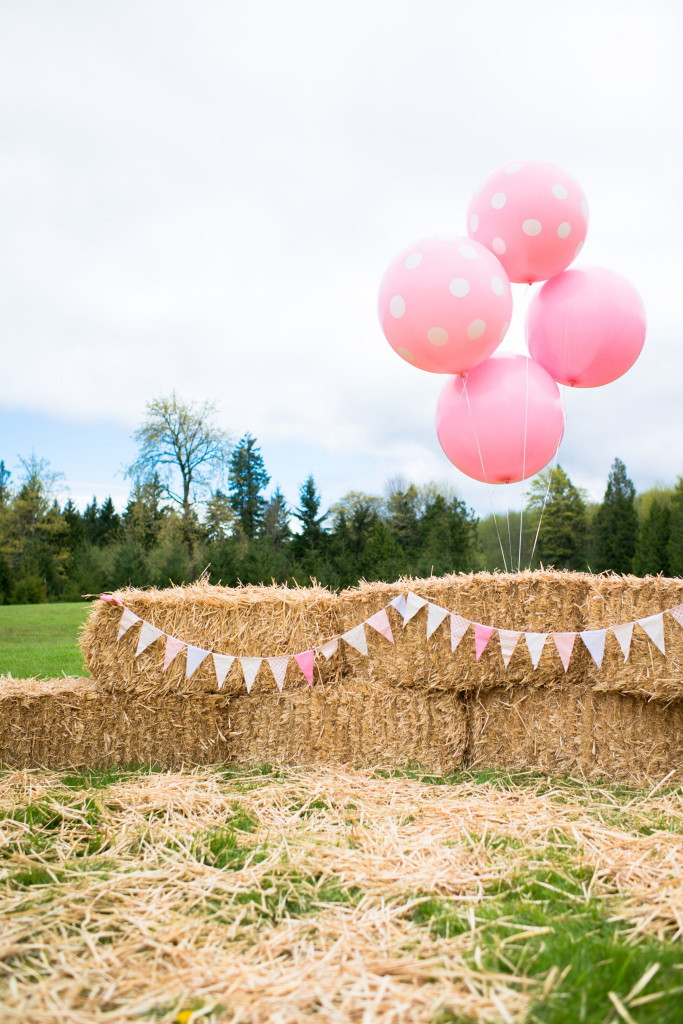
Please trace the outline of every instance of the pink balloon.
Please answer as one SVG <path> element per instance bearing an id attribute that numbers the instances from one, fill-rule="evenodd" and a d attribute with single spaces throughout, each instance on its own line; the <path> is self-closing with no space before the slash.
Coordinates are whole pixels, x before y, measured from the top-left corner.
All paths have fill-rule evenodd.
<path id="1" fill-rule="evenodd" d="M 418 368 L 435 373 L 461 373 L 487 358 L 499 345 L 508 328 L 512 312 L 512 296 L 509 280 L 498 260 L 483 246 L 466 238 L 456 236 L 449 240 L 433 237 L 422 240 L 403 250 L 390 264 L 381 282 L 379 294 L 379 315 L 383 331 L 392 348 L 405 360 Z"/>
<path id="2" fill-rule="evenodd" d="M 646 331 L 646 322 L 643 302 L 633 285 L 620 274 L 601 268 L 583 268 L 566 271 L 546 282 L 530 304 L 527 317 L 527 335 L 530 355 L 546 369 L 558 383 L 579 387 L 596 387 L 612 382 L 625 373 L 634 363 L 642 350 Z"/>
<path id="3" fill-rule="evenodd" d="M 443 386 L 437 405 L 436 426 L 439 442 L 450 461 L 465 474 L 483 482 L 502 483 L 519 481 L 537 473 L 554 457 L 563 435 L 564 413 L 558 386 L 540 365 L 523 355 L 499 354 L 487 360 L 465 375 L 450 377 Z"/>
<path id="4" fill-rule="evenodd" d="M 512 282 L 529 282 L 545 280 L 563 271 L 579 253 L 585 239 L 588 221 L 588 207 L 584 193 L 576 180 L 554 164 L 540 161 L 521 160 L 501 166 L 487 178 L 482 188 L 473 198 L 468 209 L 468 234 L 496 254 Z"/>

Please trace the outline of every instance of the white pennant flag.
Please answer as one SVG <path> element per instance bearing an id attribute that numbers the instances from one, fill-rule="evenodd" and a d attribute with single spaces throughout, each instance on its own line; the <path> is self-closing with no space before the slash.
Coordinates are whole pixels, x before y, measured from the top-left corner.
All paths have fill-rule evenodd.
<path id="1" fill-rule="evenodd" d="M 199 666 L 205 659 L 209 655 L 209 651 L 201 649 L 192 645 L 188 645 L 187 650 L 186 679 L 189 679 Z"/>
<path id="2" fill-rule="evenodd" d="M 451 614 L 451 651 L 454 652 L 464 636 L 470 624 L 469 620 L 455 614 Z"/>
<path id="3" fill-rule="evenodd" d="M 533 669 L 537 668 L 548 634 L 546 633 L 528 632 L 524 634 L 527 646 L 532 661 Z"/>
<path id="4" fill-rule="evenodd" d="M 339 644 L 338 638 L 335 638 L 321 645 L 318 649 L 324 656 L 328 660 L 337 652 Z"/>
<path id="5" fill-rule="evenodd" d="M 134 657 L 138 657 L 150 644 L 163 635 L 162 631 L 158 629 L 148 622 L 143 621 L 139 636 L 138 646 Z"/>
<path id="6" fill-rule="evenodd" d="M 120 640 L 130 627 L 140 620 L 140 617 L 125 607 L 120 618 L 117 640 Z"/>
<path id="7" fill-rule="evenodd" d="M 278 656 L 276 657 L 270 657 L 267 659 L 278 688 L 282 692 L 289 660 L 289 656 Z"/>
<path id="8" fill-rule="evenodd" d="M 250 692 L 263 659 L 259 657 L 241 657 L 240 660 L 248 694 Z"/>
<path id="9" fill-rule="evenodd" d="M 665 653 L 663 618 L 663 613 L 654 614 L 637 620 L 639 625 L 641 626 L 655 645 L 659 648 L 662 653 Z"/>
<path id="10" fill-rule="evenodd" d="M 218 689 L 221 689 L 229 671 L 236 657 L 214 653 L 212 656 L 217 679 Z"/>
<path id="11" fill-rule="evenodd" d="M 624 664 L 629 656 L 634 624 L 633 622 L 630 622 L 611 627 L 611 630 L 618 642 L 624 656 Z"/>
<path id="12" fill-rule="evenodd" d="M 597 630 L 585 630 L 580 632 L 581 639 L 588 650 L 597 667 L 600 669 L 603 661 L 607 629 L 599 629 Z"/>
<path id="13" fill-rule="evenodd" d="M 406 607 L 406 599 L 405 595 L 401 594 L 396 597 L 390 602 L 390 606 L 394 607 L 398 611 L 401 616 L 404 616 Z"/>
<path id="14" fill-rule="evenodd" d="M 505 667 L 507 668 L 521 635 L 521 631 L 515 631 L 498 629 L 500 647 Z"/>
<path id="15" fill-rule="evenodd" d="M 426 605 L 427 603 L 426 599 L 420 597 L 410 592 L 406 595 L 406 602 L 404 614 L 404 625 L 414 617 L 420 609 Z"/>
<path id="16" fill-rule="evenodd" d="M 446 610 L 429 602 L 428 610 L 427 629 L 427 638 L 431 637 L 434 632 L 449 614 Z"/>
<path id="17" fill-rule="evenodd" d="M 368 655 L 367 641 L 364 629 L 364 625 L 360 624 L 351 630 L 343 634 L 343 639 L 362 654 Z"/>
<path id="18" fill-rule="evenodd" d="M 671 614 L 681 627 L 683 627 L 683 603 L 669 610 L 670 615 Z"/>

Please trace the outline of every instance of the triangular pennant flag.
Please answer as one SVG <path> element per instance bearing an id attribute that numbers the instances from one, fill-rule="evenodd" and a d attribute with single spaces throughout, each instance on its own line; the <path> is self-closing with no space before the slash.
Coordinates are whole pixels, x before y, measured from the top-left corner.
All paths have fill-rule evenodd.
<path id="1" fill-rule="evenodd" d="M 175 658 L 186 645 L 184 642 L 167 635 L 163 668 L 164 672 L 168 669 Z"/>
<path id="2" fill-rule="evenodd" d="M 536 632 L 528 632 L 524 634 L 527 646 L 534 670 L 537 668 L 548 634 Z"/>
<path id="3" fill-rule="evenodd" d="M 245 682 L 247 688 L 247 692 L 250 692 L 263 659 L 259 657 L 243 657 L 239 659 L 241 664 Z"/>
<path id="4" fill-rule="evenodd" d="M 325 643 L 318 648 L 317 648 L 324 656 L 328 660 L 337 652 L 339 644 L 338 637 Z"/>
<path id="5" fill-rule="evenodd" d="M 100 595 L 100 600 L 105 603 L 110 603 L 122 606 L 122 602 L 116 597 L 112 595 L 108 595 L 102 594 L 104 595 Z"/>
<path id="6" fill-rule="evenodd" d="M 137 657 L 150 645 L 158 638 L 163 635 L 162 631 L 158 629 L 150 623 L 143 621 L 139 636 L 138 645 L 135 656 Z"/>
<path id="7" fill-rule="evenodd" d="M 475 635 L 475 647 L 476 661 L 478 662 L 494 631 L 494 627 L 487 626 L 476 622 L 473 623 Z"/>
<path id="8" fill-rule="evenodd" d="M 229 671 L 236 657 L 214 653 L 212 656 L 218 685 L 218 689 L 221 689 Z"/>
<path id="9" fill-rule="evenodd" d="M 648 616 L 637 620 L 639 625 L 641 626 L 655 645 L 659 648 L 662 653 L 665 653 L 665 647 L 663 621 L 663 612 L 657 614 Z"/>
<path id="10" fill-rule="evenodd" d="M 360 624 L 347 632 L 343 634 L 343 639 L 362 654 L 368 655 L 367 641 L 364 629 L 364 625 Z"/>
<path id="11" fill-rule="evenodd" d="M 427 630 L 427 638 L 431 637 L 431 636 L 447 616 L 449 614 L 445 608 L 429 603 L 428 609 Z"/>
<path id="12" fill-rule="evenodd" d="M 560 632 L 551 634 L 555 643 L 559 655 L 564 668 L 565 673 L 567 672 L 570 659 L 576 637 L 576 633 L 572 632 Z"/>
<path id="13" fill-rule="evenodd" d="M 390 602 L 390 606 L 394 607 L 398 611 L 401 616 L 405 616 L 406 604 L 406 599 L 405 595 L 401 594 L 396 597 Z"/>
<path id="14" fill-rule="evenodd" d="M 426 605 L 427 603 L 426 599 L 420 597 L 410 592 L 406 595 L 406 603 L 403 615 L 404 619 L 404 625 L 414 617 L 420 609 Z"/>
<path id="15" fill-rule="evenodd" d="M 470 624 L 469 620 L 467 620 L 456 614 L 451 614 L 451 651 L 454 652 L 465 634 Z"/>
<path id="16" fill-rule="evenodd" d="M 267 659 L 278 688 L 282 692 L 289 660 L 289 656 L 278 656 L 276 657 L 270 657 Z"/>
<path id="17" fill-rule="evenodd" d="M 123 635 L 127 632 L 129 628 L 139 621 L 141 621 L 140 617 L 130 610 L 125 607 L 120 618 L 117 640 L 120 640 Z"/>
<path id="18" fill-rule="evenodd" d="M 597 667 L 600 668 L 603 660 L 606 636 L 606 629 L 600 629 L 596 630 L 585 630 L 580 633 L 583 642 L 590 654 Z"/>
<path id="19" fill-rule="evenodd" d="M 521 635 L 521 631 L 515 631 L 499 629 L 498 631 L 501 651 L 505 667 L 507 668 Z"/>
<path id="20" fill-rule="evenodd" d="M 370 626 L 393 644 L 394 639 L 386 609 L 382 609 L 366 620 L 366 625 Z"/>
<path id="21" fill-rule="evenodd" d="M 618 642 L 624 656 L 624 664 L 629 656 L 634 624 L 634 622 L 630 622 L 611 627 L 611 630 Z"/>
<path id="22" fill-rule="evenodd" d="M 201 649 L 192 645 L 187 645 L 186 679 L 189 679 L 199 666 L 205 659 L 209 655 L 209 651 Z"/>
<path id="23" fill-rule="evenodd" d="M 669 612 L 683 628 L 683 603 L 669 610 Z"/>
<path id="24" fill-rule="evenodd" d="M 294 659 L 299 666 L 301 670 L 311 687 L 313 684 L 313 672 L 315 656 L 313 649 L 294 655 Z"/>

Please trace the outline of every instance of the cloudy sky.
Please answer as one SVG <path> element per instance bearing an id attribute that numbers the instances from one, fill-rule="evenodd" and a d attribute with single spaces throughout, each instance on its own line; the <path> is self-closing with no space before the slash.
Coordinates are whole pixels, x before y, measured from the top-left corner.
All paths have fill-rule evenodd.
<path id="1" fill-rule="evenodd" d="M 443 231 L 464 233 L 468 201 L 494 167 L 521 157 L 554 161 L 577 178 L 589 199 L 591 218 L 586 244 L 576 264 L 606 266 L 629 277 L 645 299 L 649 332 L 641 358 L 623 379 L 602 389 L 571 392 L 560 461 L 575 482 L 599 499 L 614 456 L 622 458 L 639 491 L 683 473 L 683 61 L 683 9 L 677 0 L 574 0 L 573 4 L 528 0 L 347 0 L 343 3 L 272 2 L 3 0 L 0 11 L 0 456 L 12 468 L 32 451 L 63 473 L 77 503 L 111 493 L 120 507 L 129 491 L 120 469 L 136 455 L 130 435 L 143 418 L 146 401 L 174 390 L 185 400 L 214 400 L 223 426 L 237 438 L 248 431 L 259 439 L 268 471 L 294 503 L 302 480 L 312 472 L 327 504 L 353 488 L 380 492 L 388 477 L 446 481 L 480 513 L 504 499 L 454 470 L 439 448 L 432 419 L 442 380 L 402 363 L 380 334 L 376 311 L 377 285 L 389 260 L 412 241 Z M 515 309 L 509 344 L 520 343 L 525 288 L 514 287 Z"/>

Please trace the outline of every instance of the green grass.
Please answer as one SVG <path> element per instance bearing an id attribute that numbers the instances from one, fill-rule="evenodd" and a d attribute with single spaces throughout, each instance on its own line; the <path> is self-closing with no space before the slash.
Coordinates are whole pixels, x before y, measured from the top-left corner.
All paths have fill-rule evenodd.
<path id="1" fill-rule="evenodd" d="M 0 606 L 0 675 L 10 674 L 16 678 L 58 678 L 62 676 L 83 676 L 88 674 L 85 668 L 77 639 L 81 627 L 90 612 L 91 604 L 84 602 L 74 603 Z"/>

